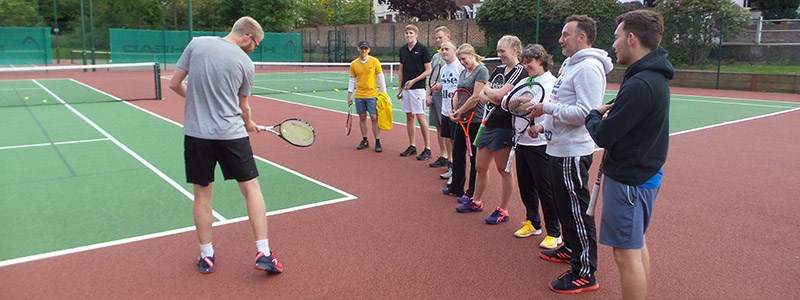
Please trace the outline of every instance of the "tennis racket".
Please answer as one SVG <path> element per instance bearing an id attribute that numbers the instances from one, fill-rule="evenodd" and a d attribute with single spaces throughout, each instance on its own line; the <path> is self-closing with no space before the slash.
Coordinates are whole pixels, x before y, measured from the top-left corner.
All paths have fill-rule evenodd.
<path id="1" fill-rule="evenodd" d="M 433 66 L 433 69 L 429 78 L 429 87 L 431 87 L 431 88 L 436 85 L 437 81 L 438 81 L 440 76 L 441 64 L 437 64 L 436 66 Z"/>
<path id="2" fill-rule="evenodd" d="M 589 216 L 594 216 L 595 212 L 596 204 L 598 198 L 601 185 L 601 181 L 603 176 L 602 173 L 603 161 L 602 163 L 602 159 L 598 169 L 597 178 L 591 191 L 590 198 L 587 208 L 586 214 Z M 605 152 L 602 153 L 605 154 Z M 604 159 L 604 154 L 603 157 Z"/>
<path id="3" fill-rule="evenodd" d="M 348 105 L 348 113 L 346 118 L 346 122 L 345 131 L 346 136 L 349 136 L 351 132 L 352 128 L 352 105 Z"/>
<path id="4" fill-rule="evenodd" d="M 485 128 L 488 118 L 494 110 L 495 105 L 488 101 L 484 106 L 482 122 L 478 130 L 476 135 L 474 144 L 477 146 L 477 142 L 482 134 L 482 133 Z M 499 89 L 504 86 L 506 81 L 505 77 L 502 73 L 498 73 L 492 80 L 490 86 L 493 89 Z"/>
<path id="5" fill-rule="evenodd" d="M 474 109 L 469 110 L 464 112 L 460 115 L 458 122 L 464 132 L 466 144 L 467 152 L 468 156 L 473 156 L 472 149 L 472 144 L 471 139 L 469 135 L 469 127 L 472 120 L 474 116 Z M 452 98 L 452 104 L 453 110 L 457 110 L 461 108 L 467 101 L 472 95 L 472 94 L 468 89 L 464 88 L 459 88 L 454 91 Z"/>
<path id="6" fill-rule="evenodd" d="M 528 129 L 533 122 L 533 119 L 528 119 L 528 117 L 534 104 L 543 102 L 545 95 L 545 89 L 539 82 L 530 81 L 517 87 L 508 94 L 507 99 L 507 103 L 508 111 L 515 117 L 522 118 L 528 122 L 522 129 L 518 131 L 514 138 L 514 143 L 509 153 L 509 156 L 505 168 L 505 173 L 510 173 L 512 164 L 515 156 L 515 151 L 522 135 L 525 134 Z"/>
<path id="7" fill-rule="evenodd" d="M 295 118 L 289 118 L 276 125 L 270 127 L 258 125 L 258 129 L 262 131 L 268 131 L 280 137 L 290 144 L 299 147 L 309 147 L 315 142 L 315 132 L 311 124 L 304 120 Z"/>
<path id="8" fill-rule="evenodd" d="M 586 214 L 589 216 L 594 216 L 595 212 L 596 204 L 599 194 L 602 179 L 603 175 L 602 170 L 603 166 L 603 162 L 605 158 L 605 151 L 603 151 L 602 159 L 599 165 L 597 177 L 594 185 L 591 191 L 590 195 L 590 199 L 587 208 Z M 612 104 L 615 100 L 615 98 L 606 103 L 607 104 Z"/>

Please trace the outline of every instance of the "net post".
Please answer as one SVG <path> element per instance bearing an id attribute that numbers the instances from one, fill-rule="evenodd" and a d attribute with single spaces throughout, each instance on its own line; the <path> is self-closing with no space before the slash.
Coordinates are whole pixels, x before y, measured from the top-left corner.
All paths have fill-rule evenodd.
<path id="1" fill-rule="evenodd" d="M 153 67 L 154 69 L 154 78 L 156 90 L 155 91 L 155 99 L 159 100 L 163 100 L 161 86 L 160 77 L 161 71 L 159 62 L 155 62 Z"/>

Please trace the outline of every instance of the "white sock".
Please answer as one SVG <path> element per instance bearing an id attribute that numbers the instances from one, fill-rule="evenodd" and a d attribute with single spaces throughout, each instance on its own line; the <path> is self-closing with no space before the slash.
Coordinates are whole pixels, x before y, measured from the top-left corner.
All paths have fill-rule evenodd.
<path id="1" fill-rule="evenodd" d="M 201 252 L 200 256 L 203 257 L 213 257 L 214 255 L 214 251 L 212 243 L 209 243 L 205 244 L 200 244 L 200 252 Z"/>
<path id="2" fill-rule="evenodd" d="M 265 256 L 267 256 L 271 255 L 271 252 L 269 247 L 269 243 L 268 239 L 264 239 L 262 240 L 258 240 L 257 239 L 256 244 L 258 251 L 264 253 Z"/>

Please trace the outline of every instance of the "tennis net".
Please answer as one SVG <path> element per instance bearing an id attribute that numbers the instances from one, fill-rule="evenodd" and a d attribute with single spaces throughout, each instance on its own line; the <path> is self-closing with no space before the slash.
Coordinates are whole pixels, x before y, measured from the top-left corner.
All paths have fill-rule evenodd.
<path id="1" fill-rule="evenodd" d="M 349 76 L 349 63 L 297 63 L 275 62 L 255 62 L 256 74 L 254 80 L 253 93 L 260 95 L 278 94 L 332 92 L 347 91 Z M 385 76 L 387 88 L 396 86 L 398 63 L 381 63 L 382 69 Z"/>
<path id="2" fill-rule="evenodd" d="M 10 67 L 0 68 L 0 107 L 10 107 L 40 105 L 93 103 L 123 100 L 144 100 L 161 99 L 160 65 L 156 63 L 132 63 L 128 64 L 72 65 L 52 66 Z M 94 89 L 99 93 L 86 93 L 86 88 Z"/>

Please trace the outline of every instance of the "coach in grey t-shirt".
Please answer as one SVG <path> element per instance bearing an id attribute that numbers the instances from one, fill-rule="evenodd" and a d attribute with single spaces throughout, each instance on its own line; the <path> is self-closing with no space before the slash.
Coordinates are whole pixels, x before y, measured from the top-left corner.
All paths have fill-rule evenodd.
<path id="1" fill-rule="evenodd" d="M 186 95 L 184 133 L 189 136 L 206 139 L 227 140 L 247 137 L 239 101 L 237 95 L 250 96 L 254 73 L 254 66 L 251 60 L 241 48 L 236 45 L 226 41 L 221 37 L 197 37 L 192 40 L 177 63 L 176 67 L 189 71 Z"/>

